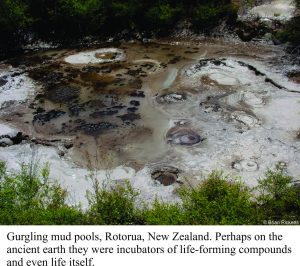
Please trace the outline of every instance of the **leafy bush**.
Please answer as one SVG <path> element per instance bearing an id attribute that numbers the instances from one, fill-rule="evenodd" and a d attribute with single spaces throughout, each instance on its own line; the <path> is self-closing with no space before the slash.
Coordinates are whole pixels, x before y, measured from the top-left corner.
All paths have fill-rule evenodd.
<path id="1" fill-rule="evenodd" d="M 121 1 L 115 0 L 113 1 L 107 1 L 105 4 L 105 8 L 107 16 L 105 27 L 107 32 L 111 31 L 114 32 L 119 31 L 125 29 L 130 29 L 136 27 L 137 25 L 136 17 L 138 16 L 141 8 L 141 2 L 137 0 L 133 0 Z"/>
<path id="2" fill-rule="evenodd" d="M 58 185 L 57 183 L 49 181 L 49 170 L 48 165 L 39 170 L 35 164 L 27 165 L 23 164 L 20 171 L 16 173 L 7 173 L 6 167 L 4 163 L 0 161 L 0 224 L 70 224 L 84 222 L 81 218 L 82 214 L 79 209 L 66 205 L 65 202 L 67 192 Z"/>
<path id="3" fill-rule="evenodd" d="M 293 45 L 298 46 L 296 45 L 300 45 L 300 16 L 298 16 L 294 18 L 285 25 L 284 28 L 275 33 L 275 39 L 277 39 L 282 42 L 289 42 Z"/>
<path id="4" fill-rule="evenodd" d="M 176 22 L 180 20 L 187 20 L 192 22 L 195 29 L 206 29 L 208 33 L 210 28 L 216 26 L 222 20 L 228 18 L 234 18 L 237 10 L 233 6 L 230 0 L 214 0 L 210 1 L 198 0 L 178 0 L 174 1 L 166 0 L 141 1 L 135 0 L 53 0 L 32 0 L 20 1 L 4 0 L 0 2 L 0 33 L 5 35 L 5 43 L 8 48 L 10 46 L 9 39 L 16 42 L 14 45 L 23 43 L 26 36 L 36 36 L 57 41 L 73 39 L 89 35 L 101 36 L 114 34 L 124 30 L 149 30 L 161 33 L 166 33 L 173 29 Z"/>
<path id="5" fill-rule="evenodd" d="M 2 31 L 15 31 L 19 29 L 21 29 L 27 26 L 28 26 L 32 19 L 30 17 L 27 12 L 28 12 L 28 7 L 24 2 L 24 1 L 23 1 L 4 0 L 0 1 L 0 27 Z"/>
<path id="6" fill-rule="evenodd" d="M 125 185 L 126 186 L 118 185 L 112 188 L 101 188 L 98 179 L 92 176 L 91 178 L 93 185 L 93 193 L 88 193 L 89 209 L 87 213 L 89 222 L 93 224 L 109 224 L 107 225 L 135 224 L 139 223 L 139 216 L 138 211 L 135 206 L 135 200 L 138 194 L 133 189 L 127 182 Z"/>
<path id="7" fill-rule="evenodd" d="M 57 6 L 57 10 L 51 11 L 51 18 L 53 22 L 54 29 L 59 32 L 73 36 L 80 36 L 89 34 L 97 32 L 103 25 L 105 18 L 103 8 L 103 4 L 101 0 L 90 0 L 86 1 L 78 0 L 58 0 Z"/>
<path id="8" fill-rule="evenodd" d="M 300 12 L 300 0 L 296 0 L 296 13 L 297 15 L 289 21 L 286 24 L 283 28 L 278 31 L 274 33 L 274 38 L 282 42 L 289 42 L 293 45 L 296 46 L 300 45 Z"/>
<path id="9" fill-rule="evenodd" d="M 0 224 L 97 224 L 120 225 L 138 224 L 161 225 L 171 225 L 218 224 L 222 225 L 237 224 L 259 224 L 268 219 L 279 220 L 285 219 L 290 220 L 300 219 L 300 188 L 291 184 L 292 178 L 284 174 L 284 169 L 278 168 L 274 171 L 269 170 L 266 174 L 266 178 L 259 181 L 257 189 L 259 194 L 255 197 L 246 186 L 237 179 L 231 179 L 218 172 L 214 172 L 204 181 L 194 188 L 185 188 L 179 189 L 180 203 L 166 203 L 156 200 L 151 206 L 141 202 L 137 207 L 136 200 L 138 194 L 128 183 L 112 187 L 100 186 L 98 179 L 92 175 L 91 179 L 93 186 L 93 191 L 88 194 L 89 207 L 84 211 L 75 206 L 68 206 L 65 202 L 67 194 L 58 184 L 49 182 L 49 170 L 47 166 L 41 169 L 34 165 L 23 165 L 21 171 L 17 173 L 8 173 L 4 163 L 0 161 Z"/>
<path id="10" fill-rule="evenodd" d="M 176 225 L 185 224 L 182 206 L 178 204 L 171 204 L 160 202 L 159 200 L 155 200 L 154 204 L 149 208 L 150 207 L 145 206 L 142 214 L 142 218 L 143 216 L 146 224 L 155 225 Z"/>
<path id="11" fill-rule="evenodd" d="M 177 6 L 173 6 L 168 3 L 159 3 L 150 8 L 149 9 L 146 13 L 145 17 L 149 27 L 158 29 L 159 28 L 164 28 L 162 29 L 168 28 L 172 25 L 178 20 L 180 12 L 180 8 Z"/>
<path id="12" fill-rule="evenodd" d="M 270 170 L 266 173 L 266 178 L 259 181 L 258 189 L 259 195 L 257 199 L 259 204 L 266 219 L 269 218 L 273 218 L 274 220 L 287 219 L 292 219 L 295 217 L 300 218 L 300 187 L 292 185 L 292 177 L 284 174 L 284 169 L 278 165 L 274 171 Z"/>
<path id="13" fill-rule="evenodd" d="M 256 213 L 254 204 L 251 200 L 251 194 L 248 188 L 238 181 L 229 179 L 218 172 L 213 172 L 204 182 L 194 189 L 183 189 L 180 194 L 183 202 L 183 209 L 185 217 L 185 223 L 192 224 L 252 224 L 256 222 Z"/>
<path id="14" fill-rule="evenodd" d="M 234 21 L 236 19 L 237 15 L 236 16 L 237 12 L 236 6 L 234 6 L 229 3 L 230 4 L 224 4 L 217 3 L 213 4 L 201 4 L 196 7 L 193 14 L 192 19 L 194 26 L 195 27 L 199 29 L 208 31 L 212 28 L 216 26 L 221 22 L 219 21 L 226 19 L 230 21 Z"/>

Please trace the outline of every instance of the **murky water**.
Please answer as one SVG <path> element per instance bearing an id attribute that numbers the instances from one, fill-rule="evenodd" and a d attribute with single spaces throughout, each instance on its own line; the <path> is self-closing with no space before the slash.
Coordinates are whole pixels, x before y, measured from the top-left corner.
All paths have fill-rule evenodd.
<path id="1" fill-rule="evenodd" d="M 300 89 L 296 79 L 288 79 L 284 70 L 280 69 L 280 59 L 283 54 L 280 48 L 239 43 L 239 44 L 216 42 L 192 43 L 167 43 L 142 44 L 127 43 L 116 46 L 111 44 L 87 50 L 50 50 L 7 61 L 35 81 L 35 96 L 23 104 L 2 106 L 2 120 L 15 125 L 37 142 L 50 145 L 65 142 L 67 148 L 63 155 L 82 167 L 94 167 L 100 169 L 114 168 L 123 165 L 142 172 L 145 167 L 150 169 L 149 177 L 151 181 L 151 172 L 164 185 L 178 184 L 177 175 L 195 179 L 215 169 L 222 169 L 229 173 L 242 175 L 247 183 L 254 184 L 259 176 L 268 168 L 279 162 L 285 162 L 291 174 L 299 174 L 300 166 L 299 136 L 300 124 Z M 164 171 L 160 167 L 175 166 L 177 171 L 169 171 L 164 175 L 159 175 Z"/>

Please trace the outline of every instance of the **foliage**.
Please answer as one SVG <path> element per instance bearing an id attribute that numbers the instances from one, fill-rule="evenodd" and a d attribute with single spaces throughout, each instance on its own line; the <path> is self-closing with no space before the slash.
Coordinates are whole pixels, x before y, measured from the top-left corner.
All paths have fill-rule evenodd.
<path id="1" fill-rule="evenodd" d="M 198 29 L 209 31 L 212 28 L 216 26 L 225 18 L 229 19 L 231 21 L 236 19 L 237 9 L 238 7 L 234 4 L 231 3 L 231 1 L 209 1 L 207 4 L 207 1 L 200 1 L 200 4 L 196 6 L 196 7 L 193 12 L 192 18 L 193 25 Z"/>
<path id="2" fill-rule="evenodd" d="M 57 183 L 49 181 L 49 170 L 48 165 L 39 170 L 37 166 L 33 164 L 27 165 L 23 164 L 20 171 L 16 173 L 8 173 L 4 163 L 0 161 L 0 224 L 70 224 L 84 222 L 81 220 L 82 214 L 77 208 L 70 207 L 64 203 L 67 195 L 66 191 L 60 187 Z"/>
<path id="3" fill-rule="evenodd" d="M 132 224 L 136 224 L 138 221 L 138 212 L 135 206 L 135 201 L 137 194 L 127 182 L 124 186 L 120 185 L 110 188 L 105 188 L 101 187 L 99 182 L 96 177 L 92 176 L 91 178 L 93 186 L 93 193 L 88 193 L 88 198 L 90 207 L 87 213 L 90 223 L 95 224 L 107 224 L 111 225 Z"/>
<path id="4" fill-rule="evenodd" d="M 273 218 L 274 220 L 281 219 L 290 219 L 294 217 L 300 218 L 300 187 L 292 185 L 292 177 L 284 174 L 284 168 L 277 166 L 274 171 L 268 170 L 266 174 L 266 178 L 259 181 L 258 189 L 259 195 L 257 199 L 266 218 Z"/>
<path id="5" fill-rule="evenodd" d="M 297 16 L 287 23 L 283 29 L 275 33 L 275 38 L 281 41 L 282 42 L 289 42 L 293 45 L 300 45 L 300 16 Z"/>
<path id="6" fill-rule="evenodd" d="M 158 200 L 155 200 L 155 201 L 151 207 L 149 207 L 145 206 L 143 212 L 142 216 L 144 217 L 145 221 L 146 224 L 155 225 L 176 225 L 185 224 L 184 221 L 183 209 L 182 208 L 179 204 L 174 204 L 164 203 Z"/>
<path id="7" fill-rule="evenodd" d="M 296 13 L 297 15 L 293 18 L 280 30 L 274 34 L 275 39 L 276 39 L 282 42 L 288 42 L 295 46 L 299 46 L 300 44 L 300 0 L 296 0 Z"/>
<path id="8" fill-rule="evenodd" d="M 28 25 L 31 21 L 31 17 L 28 15 L 27 10 L 28 12 L 28 7 L 24 2 L 24 1 L 7 0 L 3 0 L 1 1 L 0 2 L 0 29 L 3 31 L 13 31 L 17 29 L 21 29 Z"/>
<path id="9" fill-rule="evenodd" d="M 180 14 L 180 10 L 181 10 L 179 6 L 174 6 L 174 7 L 168 3 L 158 3 L 158 4 L 151 7 L 146 13 L 146 19 L 150 28 L 164 28 L 169 27 L 175 23 L 178 19 Z"/>
<path id="10" fill-rule="evenodd" d="M 56 19 L 59 24 L 64 26 L 64 31 L 72 30 L 72 34 L 77 35 L 89 34 L 91 31 L 99 29 L 99 25 L 103 24 L 103 20 L 102 0 L 90 0 L 86 1 L 80 0 L 58 0 L 58 10 L 57 14 L 53 14 L 54 19 Z"/>
<path id="11" fill-rule="evenodd" d="M 218 172 L 213 172 L 202 182 L 197 187 L 179 189 L 180 203 L 165 203 L 157 199 L 153 204 L 149 205 L 141 202 L 138 206 L 136 201 L 138 194 L 129 184 L 110 186 L 103 184 L 101 186 L 95 174 L 90 176 L 94 190 L 87 195 L 89 205 L 86 212 L 75 206 L 66 205 L 67 192 L 57 184 L 49 181 L 49 167 L 40 168 L 33 164 L 29 165 L 23 165 L 20 171 L 16 173 L 8 172 L 4 163 L 0 161 L 0 224 L 97 224 L 120 225 L 138 224 L 161 225 L 171 225 L 218 224 L 222 225 L 243 224 L 260 224 L 265 220 L 271 219 L 276 220 L 293 220 L 300 219 L 300 188 L 291 184 L 292 178 L 284 174 L 284 170 L 278 167 L 273 171 L 269 170 L 266 174 L 266 178 L 259 181 L 256 197 L 240 180 L 227 177 Z"/>
<path id="12" fill-rule="evenodd" d="M 183 207 L 185 215 L 185 220 L 190 224 L 255 224 L 256 216 L 254 204 L 251 200 L 251 195 L 248 188 L 238 181 L 228 179 L 228 177 L 224 177 L 220 172 L 213 172 L 204 182 L 194 189 L 183 189 L 180 194 L 183 201 Z"/>
<path id="13" fill-rule="evenodd" d="M 159 32 L 167 32 L 172 29 L 177 21 L 182 20 L 187 20 L 193 23 L 195 29 L 208 29 L 216 25 L 222 20 L 232 16 L 236 11 L 233 7 L 230 0 L 214 0 L 210 1 L 196 0 L 174 0 L 176 1 L 164 0 L 141 1 L 135 0 L 56 0 L 30 0 L 20 1 L 4 0 L 0 2 L 0 32 L 10 33 L 10 35 L 23 34 L 20 30 L 27 30 L 45 38 L 65 39 L 93 35 L 101 36 L 115 33 L 124 30 L 143 30 Z"/>
<path id="14" fill-rule="evenodd" d="M 136 16 L 137 17 L 139 13 L 142 8 L 141 5 L 143 4 L 139 1 L 137 0 L 133 0 L 121 1 L 116 0 L 112 1 L 106 1 L 104 5 L 106 14 L 107 14 L 106 18 L 105 25 L 106 32 L 113 31 L 111 32 L 119 31 L 125 29 L 130 29 L 138 25 Z"/>

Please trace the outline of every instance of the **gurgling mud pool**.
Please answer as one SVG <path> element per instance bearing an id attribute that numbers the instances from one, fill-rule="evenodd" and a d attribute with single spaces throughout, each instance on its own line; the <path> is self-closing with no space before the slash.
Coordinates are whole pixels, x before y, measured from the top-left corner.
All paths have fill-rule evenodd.
<path id="1" fill-rule="evenodd" d="M 106 44 L 84 49 L 49 49 L 6 60 L 0 64 L 1 131 L 0 142 L 0 160 L 6 160 L 9 168 L 17 169 L 20 163 L 38 159 L 40 164 L 47 162 L 51 165 L 51 176 L 59 180 L 71 193 L 70 201 L 84 201 L 84 196 L 91 183 L 84 177 L 90 173 L 88 169 L 97 169 L 96 174 L 101 182 L 113 185 L 128 180 L 141 192 L 141 197 L 149 201 L 157 197 L 167 201 L 177 200 L 176 187 L 185 185 L 193 186 L 213 170 L 222 169 L 226 174 L 237 175 L 250 186 L 254 186 L 267 169 L 281 163 L 289 174 L 299 179 L 300 167 L 300 87 L 296 79 L 290 78 L 298 71 L 294 65 L 283 65 L 284 53 L 280 47 L 211 41 L 199 42 L 168 42 L 140 44 L 136 43 Z"/>

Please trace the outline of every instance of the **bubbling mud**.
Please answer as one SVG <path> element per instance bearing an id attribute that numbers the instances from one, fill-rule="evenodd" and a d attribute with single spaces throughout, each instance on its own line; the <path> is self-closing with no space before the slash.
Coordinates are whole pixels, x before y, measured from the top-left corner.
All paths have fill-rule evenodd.
<path id="1" fill-rule="evenodd" d="M 181 172 L 177 168 L 169 166 L 163 166 L 163 167 L 156 169 L 153 172 L 152 170 L 151 176 L 154 180 L 165 186 L 169 186 L 177 182 L 179 172 Z"/>
<path id="2" fill-rule="evenodd" d="M 70 64 L 92 64 L 103 63 L 116 62 L 125 60 L 126 57 L 123 51 L 119 49 L 113 48 L 104 48 L 96 50 L 85 52 L 81 52 L 76 54 L 70 55 L 65 58 L 64 61 Z"/>
<path id="3" fill-rule="evenodd" d="M 233 163 L 233 168 L 239 171 L 253 172 L 258 170 L 258 165 L 255 161 L 251 160 L 241 160 Z"/>
<path id="4" fill-rule="evenodd" d="M 187 98 L 187 94 L 183 92 L 173 92 L 169 93 L 163 94 L 156 98 L 158 103 L 164 104 L 164 103 L 168 104 L 181 102 L 186 100 Z"/>
<path id="5" fill-rule="evenodd" d="M 254 127 L 259 125 L 259 120 L 255 117 L 243 111 L 236 111 L 231 114 L 231 118 L 236 121 L 250 128 Z"/>
<path id="6" fill-rule="evenodd" d="M 177 126 L 175 127 L 170 129 L 167 133 L 166 138 L 168 143 L 178 145 L 191 146 L 200 143 L 202 140 L 200 136 L 191 129 L 187 128 L 183 126 Z"/>
<path id="7" fill-rule="evenodd" d="M 49 146 L 57 152 L 56 163 L 63 159 L 66 164 L 71 162 L 84 169 L 91 166 L 104 172 L 103 176 L 118 180 L 124 176 L 148 199 L 158 196 L 167 200 L 173 199 L 177 196 L 173 191 L 175 184 L 180 184 L 179 173 L 183 172 L 191 184 L 196 184 L 203 176 L 215 169 L 221 169 L 228 174 L 240 174 L 248 184 L 255 185 L 256 180 L 269 168 L 281 161 L 286 161 L 288 174 L 295 175 L 299 173 L 300 149 L 299 119 L 300 105 L 298 75 L 282 73 L 272 67 L 277 67 L 278 57 L 281 53 L 278 47 L 245 44 L 207 43 L 124 43 L 114 47 L 100 48 L 93 50 L 56 50 L 44 51 L 9 60 L 0 69 L 0 86 L 1 104 L 0 110 L 1 120 L 11 124 L 27 137 L 19 141 L 26 145 L 40 145 Z M 18 143 L 4 135 L 0 144 L 6 148 L 0 148 L 0 158 L 5 157 L 5 149 L 10 148 L 11 159 L 18 155 Z M 57 176 L 70 175 L 66 180 L 73 181 L 74 170 L 64 165 L 65 171 Z M 150 167 L 163 161 L 165 166 Z M 78 184 L 85 179 L 76 177 Z M 36 94 L 27 97 L 33 89 Z M 19 97 L 24 90 L 25 97 Z M 119 176 L 113 177 L 110 171 Z"/>

